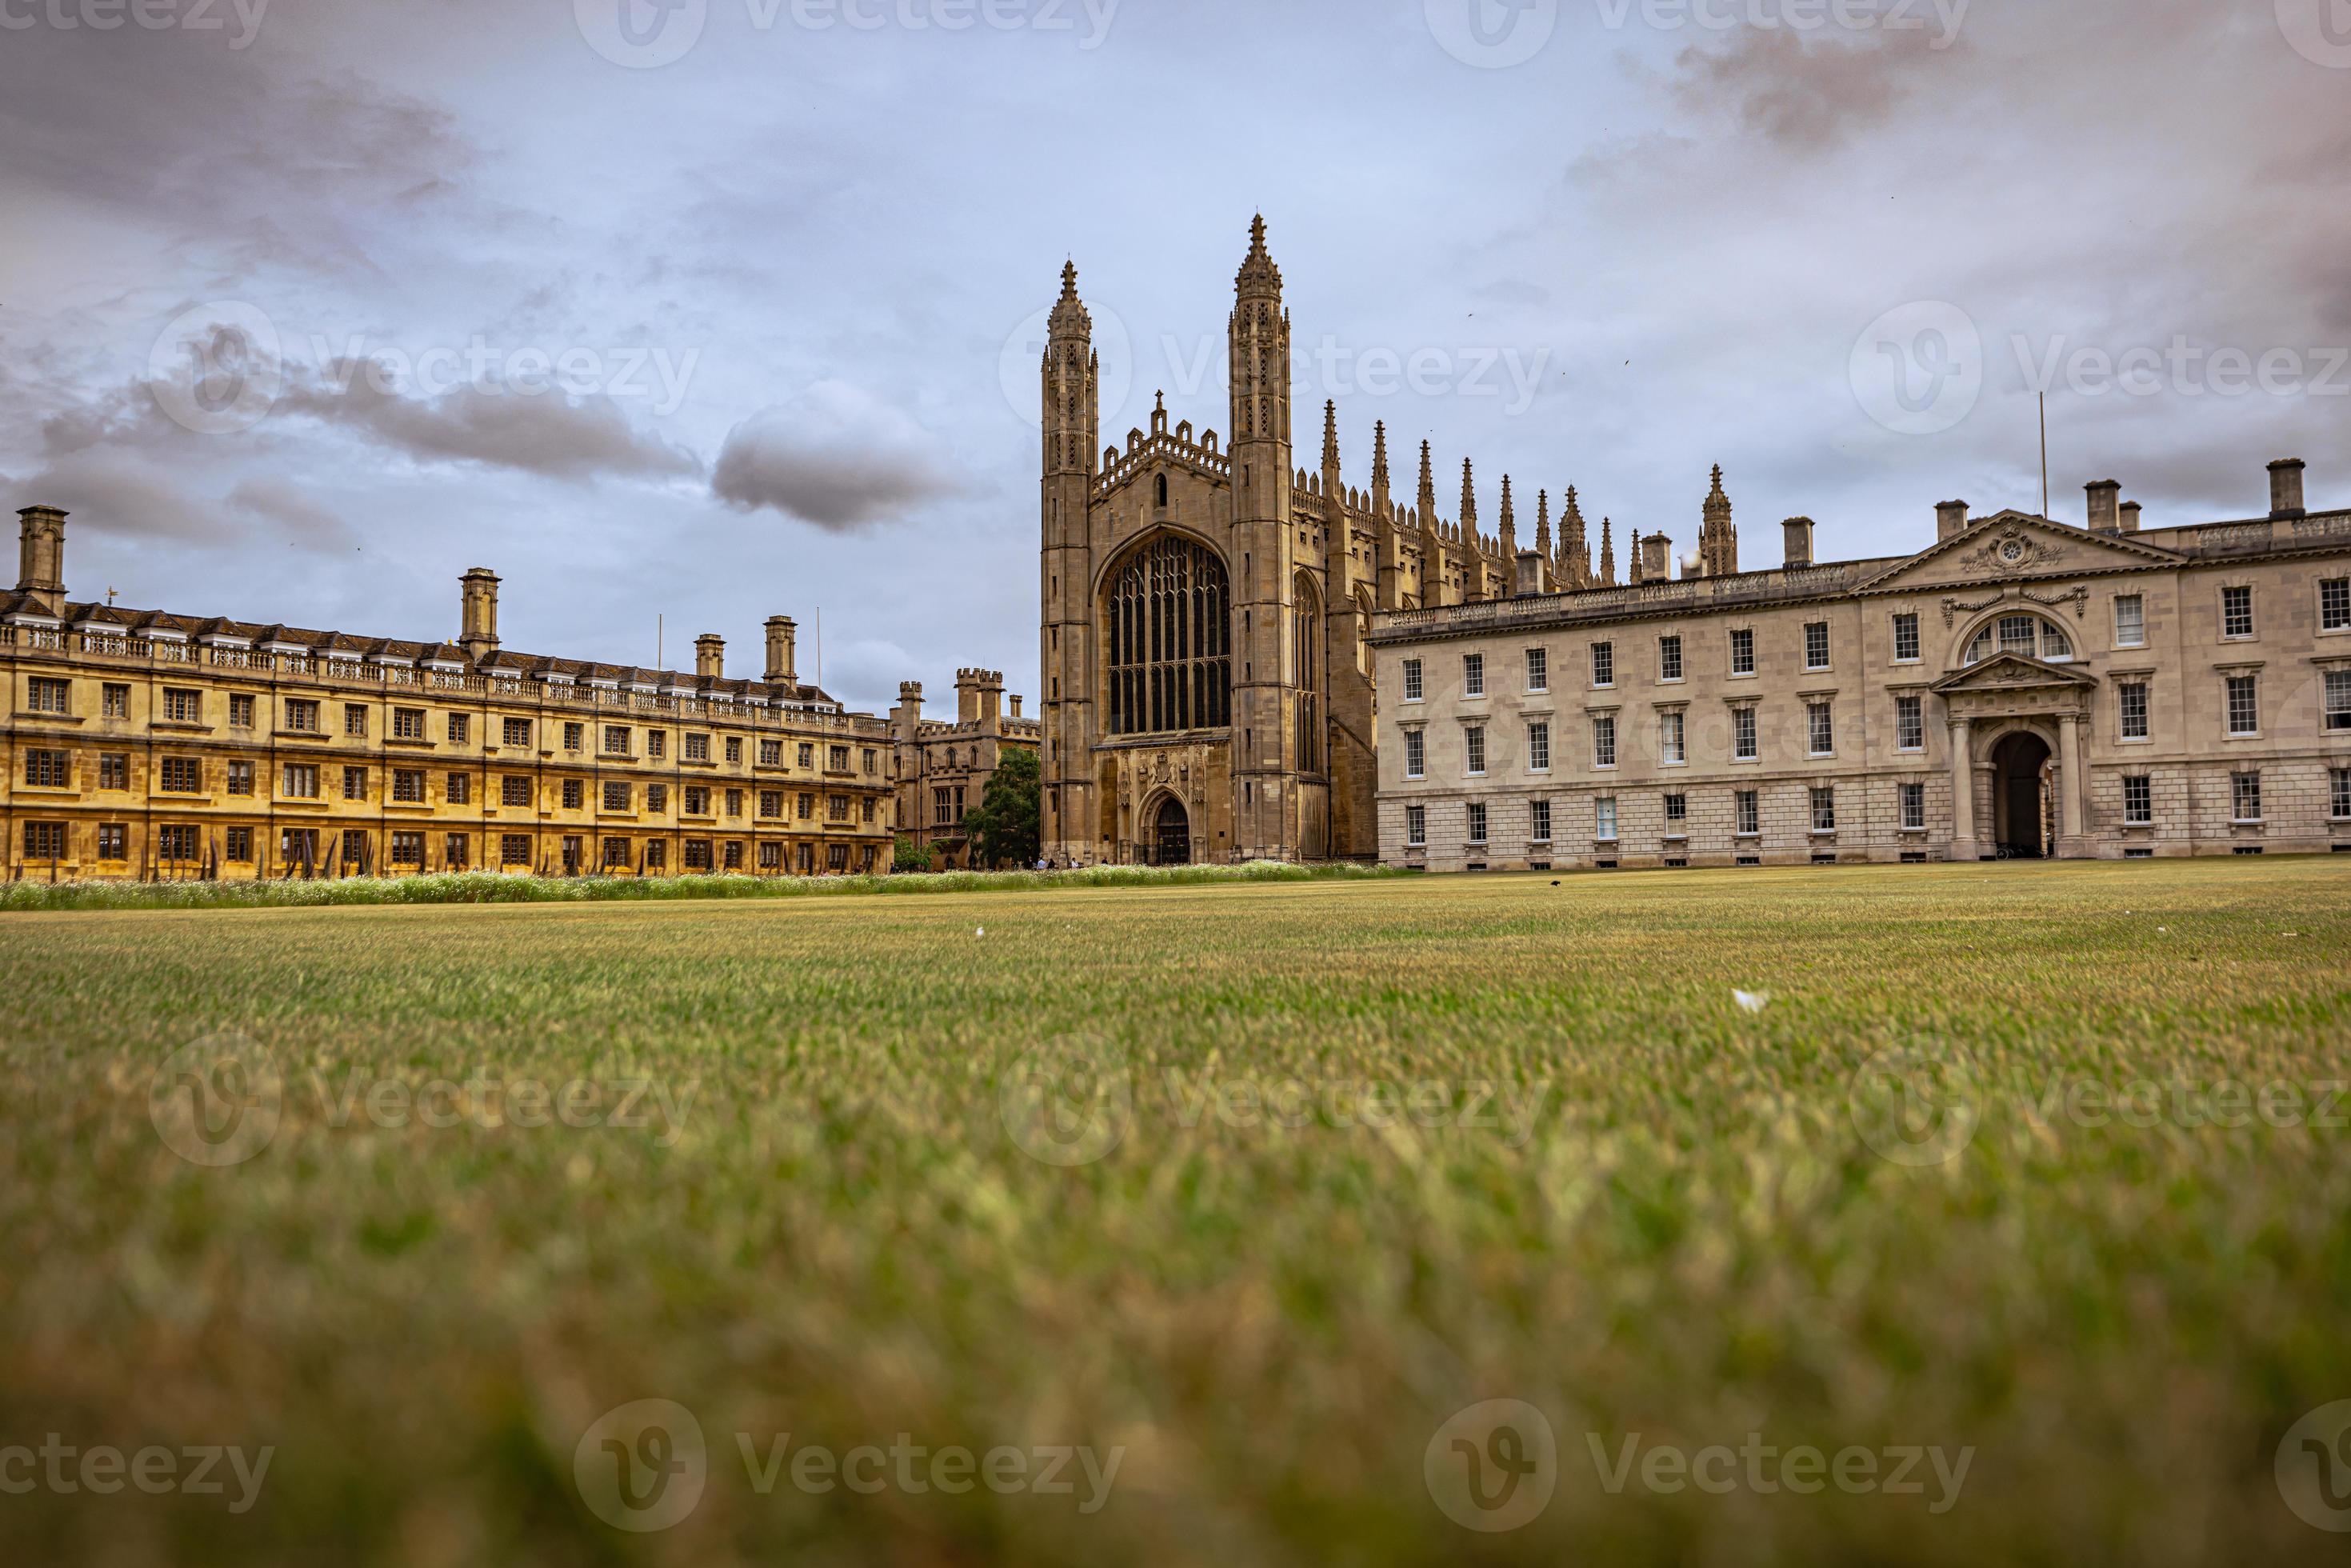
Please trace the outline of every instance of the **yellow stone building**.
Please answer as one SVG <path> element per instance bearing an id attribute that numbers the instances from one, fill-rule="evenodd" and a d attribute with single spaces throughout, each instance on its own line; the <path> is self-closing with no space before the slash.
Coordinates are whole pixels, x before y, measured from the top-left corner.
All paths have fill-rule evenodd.
<path id="1" fill-rule="evenodd" d="M 890 721 L 896 753 L 897 819 L 901 836 L 933 852 L 936 869 L 972 869 L 970 839 L 963 825 L 967 812 L 977 810 L 1000 760 L 1008 751 L 1041 749 L 1039 721 L 1022 716 L 1022 696 L 1011 695 L 1008 715 L 1002 673 L 973 668 L 957 672 L 957 717 L 952 722 L 924 718 L 921 684 L 903 682 Z"/>
<path id="2" fill-rule="evenodd" d="M 893 730 L 799 680 L 792 621 L 770 619 L 761 680 L 727 678 L 721 638 L 699 638 L 694 674 L 516 653 L 498 644 L 498 578 L 478 568 L 462 579 L 461 636 L 454 643 L 378 638 L 68 601 L 62 575 L 66 513 L 39 506 L 22 511 L 20 582 L 0 603 L 0 658 L 11 701 L 0 722 L 0 807 L 9 877 L 263 877 L 486 869 L 548 874 L 664 875 L 708 872 L 774 876 L 887 872 L 895 822 Z"/>

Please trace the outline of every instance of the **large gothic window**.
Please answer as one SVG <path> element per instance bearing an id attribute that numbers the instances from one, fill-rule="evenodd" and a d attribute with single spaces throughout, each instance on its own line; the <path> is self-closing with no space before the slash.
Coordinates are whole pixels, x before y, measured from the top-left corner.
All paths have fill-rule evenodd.
<path id="1" fill-rule="evenodd" d="M 1294 579 L 1292 615 L 1292 648 L 1297 759 L 1301 773 L 1318 775 L 1323 771 L 1323 735 L 1321 706 L 1322 628 L 1318 598 L 1311 579 L 1302 571 Z"/>
<path id="2" fill-rule="evenodd" d="M 1228 578 L 1222 562 L 1213 552 L 1189 540 L 1170 537 L 1154 541 L 1132 556 L 1106 593 L 1104 632 L 1108 674 L 1108 732 L 1114 736 L 1169 733 L 1230 726 L 1230 637 Z"/>

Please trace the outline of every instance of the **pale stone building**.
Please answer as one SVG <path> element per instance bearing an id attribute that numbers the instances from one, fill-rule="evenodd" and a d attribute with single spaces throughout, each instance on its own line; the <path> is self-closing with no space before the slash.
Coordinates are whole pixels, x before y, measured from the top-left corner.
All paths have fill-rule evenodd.
<path id="1" fill-rule="evenodd" d="M 921 683 L 901 683 L 899 705 L 889 715 L 896 758 L 897 810 L 900 835 L 932 852 L 938 869 L 971 869 L 971 845 L 963 823 L 967 813 L 980 808 L 990 779 L 1008 751 L 1040 751 L 1040 722 L 1022 716 L 1023 697 L 1005 695 L 1002 673 L 974 668 L 957 672 L 957 714 L 954 722 L 925 719 Z"/>
<path id="2" fill-rule="evenodd" d="M 797 674 L 793 622 L 768 620 L 762 679 L 729 678 L 721 638 L 700 637 L 692 674 L 519 653 L 502 648 L 497 631 L 499 578 L 479 568 L 462 578 L 460 636 L 453 642 L 369 637 L 68 601 L 63 579 L 64 512 L 37 506 L 22 512 L 20 582 L 0 600 L 0 669 L 10 700 L 0 718 L 0 852 L 9 877 L 265 877 L 361 872 L 388 875 L 464 869 L 633 876 L 708 872 L 768 875 L 887 872 L 894 823 L 893 735 L 880 718 L 853 713 Z"/>
<path id="3" fill-rule="evenodd" d="M 1742 572 L 1720 473 L 1704 505 L 1700 549 L 1674 580 L 1669 539 L 1635 538 L 1635 586 L 1548 592 L 1544 559 L 1523 557 L 1513 597 L 1382 614 L 1369 632 L 1383 712 L 1378 821 L 1384 862 L 1439 871 L 2351 852 L 2351 511 L 2307 512 L 2300 461 L 2273 464 L 2267 517 L 2150 530 L 2112 480 L 2090 486 L 2087 528 L 2015 512 L 1971 519 L 1964 501 L 1938 507 L 1935 542 L 1915 555 L 1814 564 L 1811 521 L 1790 519 L 1782 569 Z"/>

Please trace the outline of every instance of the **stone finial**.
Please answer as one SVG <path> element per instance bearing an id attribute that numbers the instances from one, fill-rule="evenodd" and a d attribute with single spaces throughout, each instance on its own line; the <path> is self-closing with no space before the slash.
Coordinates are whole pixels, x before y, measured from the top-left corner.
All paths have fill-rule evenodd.
<path id="1" fill-rule="evenodd" d="M 1243 298 L 1279 298 L 1283 287 L 1280 270 L 1271 258 L 1266 244 L 1267 227 L 1261 213 L 1254 218 L 1251 227 L 1251 245 L 1237 279 L 1237 293 Z"/>
<path id="2" fill-rule="evenodd" d="M 1611 519 L 1604 515 L 1598 579 L 1601 585 L 1613 587 L 1615 583 L 1615 566 Z"/>
<path id="3" fill-rule="evenodd" d="M 1425 440 L 1421 444 L 1421 459 L 1416 503 L 1424 528 L 1434 530 L 1437 520 L 1431 449 L 1428 442 Z"/>
<path id="4" fill-rule="evenodd" d="M 1337 471 L 1341 465 L 1334 400 L 1326 400 L 1322 463 L 1325 470 Z"/>
<path id="5" fill-rule="evenodd" d="M 1465 459 L 1463 466 L 1463 478 L 1461 506 L 1459 518 L 1466 541 L 1474 543 L 1476 539 L 1477 506 L 1474 489 L 1473 465 L 1470 460 Z"/>
<path id="6" fill-rule="evenodd" d="M 1548 560 L 1553 559 L 1554 552 L 1547 489 L 1539 489 L 1538 520 L 1535 545 L 1536 551 Z"/>
<path id="7" fill-rule="evenodd" d="M 1077 291 L 1077 270 L 1072 260 L 1065 264 L 1062 277 L 1062 290 L 1049 319 L 1049 336 L 1055 340 L 1091 340 L 1091 318 Z"/>
<path id="8" fill-rule="evenodd" d="M 1384 489 L 1389 486 L 1390 476 L 1387 443 L 1384 421 L 1375 423 L 1375 438 L 1372 482 L 1375 489 Z"/>

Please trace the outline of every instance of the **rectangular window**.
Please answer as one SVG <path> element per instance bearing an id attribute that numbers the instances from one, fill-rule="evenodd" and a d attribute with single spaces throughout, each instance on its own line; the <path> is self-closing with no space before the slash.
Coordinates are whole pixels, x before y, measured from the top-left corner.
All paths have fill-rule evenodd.
<path id="1" fill-rule="evenodd" d="M 2246 638 L 2253 635 L 2255 629 L 2252 591 L 2251 587 L 2227 587 L 2222 590 L 2223 635 L 2231 638 Z"/>
<path id="2" fill-rule="evenodd" d="M 1425 847 L 1426 842 L 1426 808 L 1418 805 L 1412 805 L 1405 808 L 1405 827 L 1407 846 L 1416 848 Z"/>
<path id="3" fill-rule="evenodd" d="M 1405 734 L 1405 777 L 1411 780 L 1425 778 L 1425 737 L 1420 730 L 1406 730 Z"/>
<path id="4" fill-rule="evenodd" d="M 425 739 L 425 712 L 420 709 L 402 708 L 393 711 L 393 739 L 421 741 Z M 419 853 L 421 864 L 421 844 Z"/>
<path id="5" fill-rule="evenodd" d="M 609 756 L 627 757 L 632 751 L 632 730 L 626 726 L 608 726 L 602 729 L 602 751 Z"/>
<path id="6" fill-rule="evenodd" d="M 759 816 L 764 820 L 781 820 L 784 815 L 784 796 L 781 790 L 762 790 L 759 795 Z"/>
<path id="7" fill-rule="evenodd" d="M 199 828 L 193 824 L 166 824 L 158 829 L 158 859 L 169 862 L 193 862 L 201 858 Z"/>
<path id="8" fill-rule="evenodd" d="M 1830 627 L 1826 622 L 1808 622 L 1804 628 L 1806 669 L 1815 671 L 1829 668 L 1831 659 Z"/>
<path id="9" fill-rule="evenodd" d="M 256 716 L 256 699 L 253 695 L 233 694 L 229 698 L 229 723 L 233 727 L 250 728 L 255 726 Z"/>
<path id="10" fill-rule="evenodd" d="M 934 826 L 952 826 L 952 790 L 946 787 L 936 787 L 933 792 L 934 814 Z M 1416 741 L 1417 737 L 1408 738 Z"/>
<path id="11" fill-rule="evenodd" d="M 740 841 L 728 841 L 722 847 L 722 862 L 724 869 L 730 871 L 740 871 L 744 862 L 744 846 Z"/>
<path id="12" fill-rule="evenodd" d="M 1733 709 L 1734 733 L 1734 758 L 1739 760 L 1754 760 L 1760 757 L 1757 710 L 1750 706 Z"/>
<path id="13" fill-rule="evenodd" d="M 1681 682 L 1685 677 L 1683 642 L 1681 636 L 1677 634 L 1661 637 L 1659 643 L 1659 679 L 1663 682 Z"/>
<path id="14" fill-rule="evenodd" d="M 238 863 L 252 863 L 255 858 L 253 831 L 251 827 L 230 827 L 225 832 L 225 858 L 229 862 Z"/>
<path id="15" fill-rule="evenodd" d="M 1526 651 L 1526 669 L 1527 691 L 1535 695 L 1548 691 L 1548 675 L 1547 649 L 1534 648 Z"/>
<path id="16" fill-rule="evenodd" d="M 501 779 L 501 805 L 507 807 L 528 807 L 533 803 L 534 792 L 533 780 L 528 777 L 508 775 Z"/>
<path id="17" fill-rule="evenodd" d="M 1921 643 L 1918 617 L 1914 612 L 1896 614 L 1893 620 L 1894 642 L 1894 656 L 1896 662 L 1916 663 L 1921 659 Z"/>
<path id="18" fill-rule="evenodd" d="M 2231 776 L 2232 803 L 2232 817 L 2237 822 L 2256 823 L 2262 821 L 2262 778 L 2259 772 L 2237 773 Z"/>
<path id="19" fill-rule="evenodd" d="M 2330 770 L 2331 800 L 2330 815 L 2336 820 L 2351 820 L 2351 768 L 2340 768 Z"/>
<path id="20" fill-rule="evenodd" d="M 2325 728 L 2330 732 L 2351 731 L 2351 669 L 2327 670 L 2325 676 Z"/>
<path id="21" fill-rule="evenodd" d="M 2259 733 L 2259 716 L 2257 676 L 2245 675 L 2228 677 L 2227 685 L 2228 733 L 2232 736 L 2253 736 Z"/>
<path id="22" fill-rule="evenodd" d="M 1548 800 L 1534 800 L 1531 807 L 1531 841 L 1536 843 L 1548 844 L 1552 840 L 1552 803 Z"/>
<path id="23" fill-rule="evenodd" d="M 1686 825 L 1687 819 L 1687 797 L 1683 794 L 1676 793 L 1664 796 L 1664 814 L 1667 825 L 1677 827 Z"/>
<path id="24" fill-rule="evenodd" d="M 725 794 L 726 815 L 731 819 L 738 819 L 743 815 L 744 799 L 744 792 L 740 788 L 726 789 Z"/>
<path id="25" fill-rule="evenodd" d="M 577 754 L 584 749 L 585 740 L 585 724 L 579 722 L 565 722 L 563 728 L 563 750 Z"/>
<path id="26" fill-rule="evenodd" d="M 1755 674 L 1754 632 L 1750 629 L 1740 629 L 1730 632 L 1730 668 L 1733 674 L 1744 675 Z"/>
<path id="27" fill-rule="evenodd" d="M 1614 651 L 1612 643 L 1596 643 L 1591 645 L 1590 658 L 1593 686 L 1602 688 L 1614 685 Z"/>
<path id="28" fill-rule="evenodd" d="M 703 787 L 686 787 L 682 793 L 682 812 L 686 816 L 703 817 L 711 815 L 711 790 Z"/>
<path id="29" fill-rule="evenodd" d="M 2150 737 L 2148 696 L 2148 686 L 2144 683 L 2124 683 L 2117 685 L 2117 702 L 2121 739 L 2144 740 Z"/>
<path id="30" fill-rule="evenodd" d="M 37 714 L 68 715 L 70 711 L 70 683 L 61 679 L 29 677 L 27 681 L 27 711 Z"/>
<path id="31" fill-rule="evenodd" d="M 2146 642 L 2144 600 L 2141 594 L 2116 595 L 2114 603 L 2116 646 L 2128 648 L 2143 647 Z"/>
<path id="32" fill-rule="evenodd" d="M 1833 712 L 1832 705 L 1824 701 L 1807 704 L 1810 753 L 1815 757 L 1833 755 L 1834 748 Z"/>
<path id="33" fill-rule="evenodd" d="M 1618 838 L 1618 814 L 1616 799 L 1612 797 L 1604 797 L 1595 800 L 1595 840 L 1604 842 L 1615 842 Z"/>
<path id="34" fill-rule="evenodd" d="M 282 780 L 282 793 L 285 798 L 301 800 L 319 799 L 321 793 L 320 771 L 318 766 L 309 764 L 288 764 L 284 767 Z"/>
<path id="35" fill-rule="evenodd" d="M 2151 778 L 2147 776 L 2126 776 L 2123 780 L 2126 825 L 2143 826 L 2152 825 L 2154 821 L 2152 800 Z"/>
<path id="36" fill-rule="evenodd" d="M 1901 827 L 1907 830 L 1922 830 L 1926 826 L 1925 814 L 1925 787 L 1923 783 L 1905 783 L 1900 786 Z"/>
<path id="37" fill-rule="evenodd" d="M 231 761 L 226 765 L 225 791 L 229 796 L 250 797 L 256 793 L 256 766 L 251 760 L 242 761 Z"/>
<path id="38" fill-rule="evenodd" d="M 466 805 L 470 803 L 470 788 L 471 775 L 460 772 L 452 772 L 446 776 L 444 782 L 444 800 L 451 805 Z"/>
<path id="39" fill-rule="evenodd" d="M 99 758 L 99 788 L 102 790 L 127 790 L 129 787 L 128 754 L 102 754 Z"/>
<path id="40" fill-rule="evenodd" d="M 101 708 L 102 718 L 120 719 L 129 717 L 131 686 L 123 684 L 107 683 L 102 685 Z M 251 698 L 245 699 L 249 705 Z"/>
<path id="41" fill-rule="evenodd" d="M 1904 695 L 1896 696 L 1896 749 L 1907 751 L 1919 751 L 1925 748 L 1925 734 L 1923 714 L 1923 698 L 1915 695 Z"/>
<path id="42" fill-rule="evenodd" d="M 649 758 L 659 759 L 666 757 L 666 732 L 658 730 L 649 730 L 646 736 L 646 755 Z"/>
<path id="43" fill-rule="evenodd" d="M 1471 726 L 1465 728 L 1466 770 L 1471 776 L 1483 775 L 1486 771 L 1485 731 L 1483 726 Z"/>
<path id="44" fill-rule="evenodd" d="M 1549 771 L 1551 764 L 1550 727 L 1548 722 L 1538 722 L 1529 725 L 1528 737 L 1529 767 L 1531 771 Z"/>
<path id="45" fill-rule="evenodd" d="M 1593 745 L 1594 767 L 1604 768 L 1614 768 L 1616 765 L 1616 721 L 1614 716 L 1604 715 L 1593 717 Z"/>
<path id="46" fill-rule="evenodd" d="M 1735 793 L 1735 831 L 1741 836 L 1752 837 L 1760 835 L 1760 805 L 1759 791 L 1742 790 Z"/>
<path id="47" fill-rule="evenodd" d="M 25 782 L 27 786 L 44 788 L 67 788 L 70 786 L 70 754 L 65 750 L 30 749 L 26 752 Z"/>
<path id="48" fill-rule="evenodd" d="M 583 809 L 585 798 L 584 781 L 578 779 L 566 779 L 561 782 L 561 807 L 567 810 L 578 810 Z"/>
<path id="49" fill-rule="evenodd" d="M 1836 829 L 1835 793 L 1834 788 L 1817 788 L 1811 790 L 1813 831 L 1817 833 L 1834 832 Z"/>
<path id="50" fill-rule="evenodd" d="M 128 836 L 126 824 L 101 824 L 97 831 L 97 856 L 102 862 L 123 862 L 128 860 Z"/>
<path id="51" fill-rule="evenodd" d="M 781 768 L 783 764 L 783 742 L 774 739 L 763 739 L 759 742 L 758 765 L 763 768 Z"/>
<path id="52" fill-rule="evenodd" d="M 811 821 L 814 816 L 816 796 L 810 792 L 802 792 L 798 796 L 796 803 L 797 818 L 801 821 Z"/>
<path id="53" fill-rule="evenodd" d="M 2329 632 L 2351 630 L 2351 578 L 2325 580 L 2321 584 L 2321 630 Z"/>
<path id="54" fill-rule="evenodd" d="M 705 871 L 713 869 L 713 852 L 711 841 L 689 840 L 684 844 L 683 864 L 688 872 Z"/>
<path id="55" fill-rule="evenodd" d="M 632 786 L 626 782 L 608 781 L 601 785 L 601 810 L 607 813 L 626 813 L 631 808 Z"/>
<path id="56" fill-rule="evenodd" d="M 183 793 L 196 793 L 202 790 L 202 765 L 200 759 L 186 758 L 165 758 L 159 760 L 159 789 L 164 792 Z"/>
<path id="57" fill-rule="evenodd" d="M 365 737 L 369 732 L 369 710 L 364 705 L 350 704 L 345 706 L 344 723 L 344 733 L 347 737 Z"/>
<path id="58" fill-rule="evenodd" d="M 192 724 L 202 723 L 202 692 L 194 689 L 166 688 L 164 692 L 164 717 L 168 722 Z"/>
<path id="59" fill-rule="evenodd" d="M 423 771 L 415 769 L 395 769 L 392 776 L 392 799 L 396 803 L 423 804 L 427 800 L 426 776 Z"/>
<path id="60" fill-rule="evenodd" d="M 27 821 L 24 825 L 23 840 L 25 857 L 29 860 L 63 860 L 66 855 L 66 829 L 64 823 Z"/>
<path id="61" fill-rule="evenodd" d="M 784 863 L 784 845 L 778 842 L 762 842 L 759 848 L 759 863 L 763 872 L 776 873 L 782 870 Z"/>
<path id="62" fill-rule="evenodd" d="M 1473 802 L 1468 806 L 1468 842 L 1482 845 L 1488 841 L 1488 808 L 1483 802 Z"/>
<path id="63" fill-rule="evenodd" d="M 688 734 L 684 738 L 683 757 L 684 760 L 692 762 L 705 762 L 710 760 L 710 737 L 706 734 Z"/>
<path id="64" fill-rule="evenodd" d="M 342 771 L 342 794 L 345 800 L 365 800 L 368 797 L 369 769 L 359 767 L 345 767 Z"/>
<path id="65" fill-rule="evenodd" d="M 1670 766 L 1683 765 L 1687 763 L 1685 715 L 1677 710 L 1661 715 L 1660 752 L 1662 763 Z"/>
<path id="66" fill-rule="evenodd" d="M 470 716 L 462 714 L 449 714 L 446 719 L 446 738 L 450 743 L 462 745 L 470 742 Z"/>
<path id="67" fill-rule="evenodd" d="M 1484 662 L 1482 654 L 1471 653 L 1463 657 L 1464 695 L 1469 697 L 1479 697 L 1485 695 Z"/>
<path id="68" fill-rule="evenodd" d="M 508 717 L 502 720 L 502 743 L 505 747 L 528 748 L 531 742 L 532 721 L 526 718 Z"/>
<path id="69" fill-rule="evenodd" d="M 730 765 L 738 765 L 742 762 L 743 753 L 741 737 L 729 737 L 725 739 L 724 747 L 724 755 L 726 762 Z"/>
<path id="70" fill-rule="evenodd" d="M 656 814 L 665 813 L 668 809 L 668 786 L 654 784 L 647 787 L 645 810 L 650 813 Z"/>
<path id="71" fill-rule="evenodd" d="M 811 743 L 803 743 L 799 745 L 797 753 L 798 766 L 803 769 L 814 768 L 814 748 Z"/>
<path id="72" fill-rule="evenodd" d="M 319 733 L 321 728 L 320 704 L 315 700 L 288 698 L 284 703 L 285 727 L 288 732 L 311 734 Z"/>
<path id="73" fill-rule="evenodd" d="M 425 833 L 414 831 L 395 831 L 391 835 L 389 862 L 395 866 L 422 867 L 425 855 Z"/>
<path id="74" fill-rule="evenodd" d="M 526 834 L 506 834 L 501 836 L 500 846 L 501 864 L 507 866 L 528 866 L 531 862 L 531 838 Z"/>
<path id="75" fill-rule="evenodd" d="M 845 746 L 836 746 L 829 747 L 828 771 L 837 773 L 847 773 L 850 769 L 850 748 Z"/>

